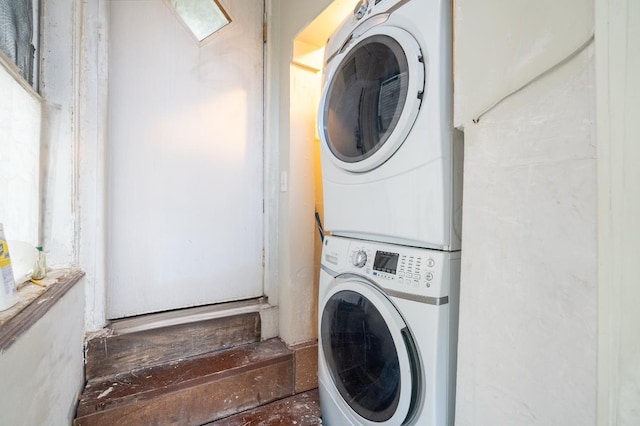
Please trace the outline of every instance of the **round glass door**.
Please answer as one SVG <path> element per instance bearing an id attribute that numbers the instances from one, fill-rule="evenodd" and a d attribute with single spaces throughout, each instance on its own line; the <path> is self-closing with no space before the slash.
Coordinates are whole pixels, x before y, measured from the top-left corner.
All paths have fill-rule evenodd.
<path id="1" fill-rule="evenodd" d="M 358 41 L 333 59 L 334 64 L 325 70 L 330 76 L 322 98 L 319 121 L 321 137 L 335 162 L 347 170 L 357 172 L 371 170 L 387 160 L 402 144 L 416 119 L 424 89 L 424 68 L 420 49 L 416 41 L 405 31 L 397 28 L 380 26 L 365 32 Z"/>
<path id="2" fill-rule="evenodd" d="M 374 423 L 389 422 L 398 424 L 408 416 L 416 391 L 412 387 L 417 385 L 413 379 L 415 366 L 410 358 L 413 351 L 408 351 L 402 333 L 406 325 L 391 303 L 377 290 L 366 284 L 349 284 L 330 293 L 323 306 L 320 328 L 322 352 L 334 385 L 344 401 L 361 418 Z"/>

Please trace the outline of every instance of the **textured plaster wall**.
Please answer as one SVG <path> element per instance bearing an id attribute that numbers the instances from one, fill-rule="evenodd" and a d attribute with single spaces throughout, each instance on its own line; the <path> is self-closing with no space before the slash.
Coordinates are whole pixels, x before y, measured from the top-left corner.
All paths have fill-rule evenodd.
<path id="1" fill-rule="evenodd" d="M 596 312 L 597 308 L 596 231 L 596 169 L 594 49 L 592 44 L 574 59 L 505 101 L 484 116 L 479 123 L 465 126 L 465 171 L 457 410 L 457 426 L 519 425 L 594 425 L 596 414 Z"/>
<path id="2" fill-rule="evenodd" d="M 455 5 L 456 25 L 455 72 L 456 80 L 454 122 L 455 127 L 464 126 L 509 93 L 522 87 L 538 75 L 556 64 L 583 46 L 594 33 L 594 6 L 592 0 L 538 0 L 510 1 L 492 0 L 488 1 L 456 0 Z"/>
<path id="3" fill-rule="evenodd" d="M 517 425 L 594 425 L 596 421 L 597 275 L 597 218 L 595 108 L 595 50 L 593 41 L 594 4 L 589 0 L 508 2 L 457 0 L 455 11 L 455 125 L 465 129 L 465 161 L 460 319 L 456 424 L 464 426 Z"/>
<path id="4" fill-rule="evenodd" d="M 65 426 L 71 424 L 75 415 L 75 409 L 78 396 L 84 383 L 83 315 L 84 307 L 84 278 L 71 289 L 34 325 L 10 347 L 0 354 L 0 418 L 0 425 L 34 425 Z"/>

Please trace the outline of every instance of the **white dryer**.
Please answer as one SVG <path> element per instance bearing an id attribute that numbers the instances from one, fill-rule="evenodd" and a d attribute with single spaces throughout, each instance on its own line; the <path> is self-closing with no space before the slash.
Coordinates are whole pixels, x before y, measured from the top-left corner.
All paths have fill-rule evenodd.
<path id="1" fill-rule="evenodd" d="M 325 229 L 333 234 L 445 250 L 460 249 L 462 182 L 462 139 L 452 126 L 452 0 L 362 0 L 354 12 L 330 38 L 325 51 L 322 94 L 318 117 L 323 177 Z"/>
<path id="2" fill-rule="evenodd" d="M 330 236 L 324 242 L 321 266 L 319 304 L 319 390 L 323 424 L 330 426 L 361 425 L 389 426 L 394 425 L 449 426 L 454 424 L 455 383 L 459 287 L 460 252 L 446 252 Z"/>

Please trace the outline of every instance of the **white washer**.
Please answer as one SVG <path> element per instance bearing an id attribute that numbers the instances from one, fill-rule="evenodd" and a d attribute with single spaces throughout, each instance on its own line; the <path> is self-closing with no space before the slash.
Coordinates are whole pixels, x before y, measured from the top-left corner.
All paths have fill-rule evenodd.
<path id="1" fill-rule="evenodd" d="M 325 229 L 333 234 L 445 250 L 458 250 L 460 246 L 462 183 L 462 137 L 452 126 L 452 0 L 362 0 L 354 12 L 330 38 L 325 51 L 325 67 L 323 71 L 323 87 L 318 118 L 318 124 L 322 153 Z"/>
<path id="2" fill-rule="evenodd" d="M 460 252 L 446 252 L 329 236 L 324 242 L 321 266 L 319 297 L 319 390 L 323 424 L 330 426 L 361 425 L 389 426 L 394 425 L 449 426 L 454 424 L 455 381 L 459 288 Z"/>

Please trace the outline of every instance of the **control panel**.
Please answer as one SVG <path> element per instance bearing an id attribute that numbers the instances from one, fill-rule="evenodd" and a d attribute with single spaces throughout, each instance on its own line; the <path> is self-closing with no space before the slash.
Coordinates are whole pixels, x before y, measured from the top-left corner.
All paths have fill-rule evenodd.
<path id="1" fill-rule="evenodd" d="M 376 250 L 373 267 L 373 276 L 379 277 L 388 280 L 393 280 L 400 284 L 415 287 L 419 287 L 423 286 L 427 288 L 431 287 L 436 273 L 436 261 L 433 255 L 426 253 L 411 253 L 412 249 L 409 253 L 391 252 L 380 250 Z"/>
<path id="2" fill-rule="evenodd" d="M 323 253 L 323 264 L 337 274 L 353 273 L 365 276 L 381 287 L 405 293 L 436 297 L 448 296 L 449 286 L 448 287 L 450 260 L 460 258 L 460 252 L 449 252 L 381 243 L 332 236 L 326 238 Z"/>

